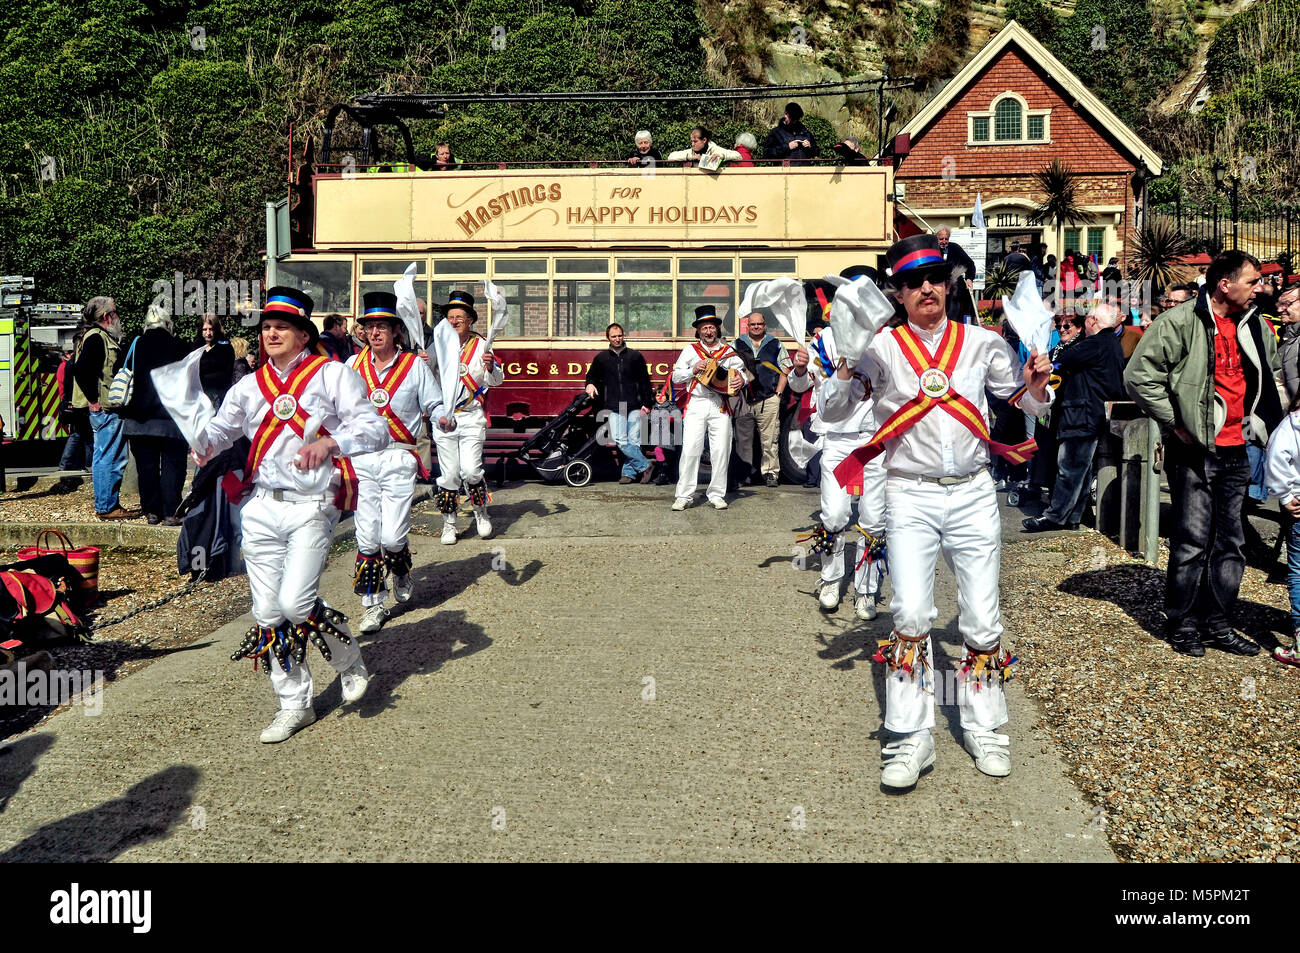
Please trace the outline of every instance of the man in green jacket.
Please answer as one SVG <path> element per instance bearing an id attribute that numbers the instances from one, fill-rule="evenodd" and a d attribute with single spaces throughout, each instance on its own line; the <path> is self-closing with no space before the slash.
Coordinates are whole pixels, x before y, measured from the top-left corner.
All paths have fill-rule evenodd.
<path id="1" fill-rule="evenodd" d="M 1138 343 L 1125 373 L 1125 387 L 1144 412 L 1154 418 L 1162 428 L 1167 475 L 1172 495 L 1171 539 L 1165 598 L 1168 642 L 1175 651 L 1200 658 L 1208 644 L 1234 654 L 1256 655 L 1260 647 L 1232 630 L 1228 613 L 1237 596 L 1244 568 L 1242 505 L 1251 474 L 1246 451 L 1247 442 L 1263 445 L 1284 414 L 1276 380 L 1279 367 L 1273 330 L 1252 306 L 1261 285 L 1259 260 L 1241 251 L 1227 251 L 1217 256 L 1209 267 L 1200 296 L 1162 313 Z"/>

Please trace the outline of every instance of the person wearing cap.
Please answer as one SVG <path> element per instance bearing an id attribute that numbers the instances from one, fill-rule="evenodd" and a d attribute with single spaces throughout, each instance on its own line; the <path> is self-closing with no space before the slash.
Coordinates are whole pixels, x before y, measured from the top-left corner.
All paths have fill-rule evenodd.
<path id="1" fill-rule="evenodd" d="M 260 321 L 261 343 L 268 360 L 257 370 L 234 385 L 203 435 L 204 454 L 194 456 L 201 466 L 245 435 L 253 442 L 244 477 L 244 488 L 252 493 L 241 512 L 242 544 L 251 593 L 254 624 L 232 659 L 248 658 L 265 663 L 281 709 L 259 739 L 264 743 L 282 742 L 317 719 L 312 707 L 313 680 L 305 655 L 309 640 L 340 674 L 341 694 L 347 704 L 361 699 L 370 677 L 343 615 L 327 605 L 317 594 L 341 509 L 355 509 L 355 473 L 349 457 L 380 450 L 389 443 L 389 428 L 368 399 L 361 377 L 352 368 L 318 353 L 318 332 L 311 318 L 313 299 L 292 287 L 271 288 Z"/>
<path id="2" fill-rule="evenodd" d="M 766 135 L 763 145 L 764 157 L 768 159 L 785 160 L 805 160 L 817 158 L 819 151 L 812 133 L 802 124 L 803 110 L 797 103 L 791 102 L 786 105 L 781 121 Z"/>
<path id="3" fill-rule="evenodd" d="M 809 549 L 821 555 L 821 570 L 817 596 L 822 611 L 836 612 L 842 597 L 846 553 L 852 561 L 855 616 L 867 622 L 875 618 L 883 579 L 886 530 L 884 490 L 886 475 L 882 459 L 876 457 L 862 467 L 861 494 L 851 495 L 834 475 L 835 468 L 852 452 L 869 441 L 876 429 L 872 398 L 868 391 L 852 404 L 841 403 L 828 415 L 825 402 L 839 358 L 832 330 L 825 326 L 814 336 L 808 352 L 796 357 L 789 381 L 791 389 L 799 394 L 810 390 L 816 411 L 812 425 L 813 432 L 823 434 L 820 480 L 820 525 L 812 534 Z M 846 279 L 878 281 L 877 270 L 868 266 L 852 266 L 839 273 Z M 853 520 L 856 505 L 857 519 Z"/>
<path id="4" fill-rule="evenodd" d="M 886 514 L 892 588 L 893 631 L 880 644 L 874 659 L 887 665 L 884 727 L 893 737 L 883 746 L 882 786 L 909 789 L 934 761 L 934 686 L 930 630 L 938 614 L 934 604 L 934 576 L 940 553 L 952 567 L 958 587 L 958 631 L 965 645 L 958 671 L 957 699 L 964 743 L 981 773 L 1001 777 L 1011 773 L 1010 738 L 995 731 L 1008 720 L 1003 684 L 1015 659 L 1003 644 L 998 590 L 1002 524 L 994 484 L 988 470 L 990 452 L 1021 461 L 1034 452 L 1031 442 L 1007 448 L 988 439 L 986 391 L 1038 416 L 1051 405 L 1049 356 L 1033 352 L 1023 368 L 999 334 L 979 326 L 948 321 L 945 315 L 946 299 L 955 282 L 934 235 L 917 235 L 898 242 L 886 253 L 892 276 L 885 288 L 904 306 L 906 323 L 876 335 L 855 367 L 840 366 L 826 389 L 827 413 L 836 415 L 871 391 L 878 428 L 871 441 L 839 466 L 842 475 L 879 453 L 884 455 Z"/>
<path id="5" fill-rule="evenodd" d="M 698 472 L 707 432 L 711 464 L 711 476 L 706 493 L 709 503 L 716 509 L 726 509 L 727 474 L 732 440 L 732 409 L 728 390 L 735 386 L 745 364 L 731 347 L 721 341 L 722 321 L 711 304 L 696 307 L 693 325 L 698 341 L 684 347 L 671 372 L 672 384 L 687 388 L 683 412 L 683 443 L 679 464 L 679 477 L 673 511 L 682 511 L 690 504 L 698 486 Z M 716 362 L 717 371 L 709 385 L 702 384 L 699 378 L 712 362 Z"/>
<path id="6" fill-rule="evenodd" d="M 481 539 L 490 536 L 492 527 L 488 511 L 482 456 L 488 423 L 484 405 L 488 389 L 503 383 L 505 371 L 485 345 L 484 339 L 472 330 L 477 318 L 474 296 L 469 292 L 456 290 L 450 293 L 448 301 L 441 309 L 445 319 L 456 331 L 460 342 L 459 369 L 460 383 L 452 400 L 440 392 L 445 402 L 442 415 L 437 418 L 434 433 L 440 471 L 438 505 L 445 518 L 440 542 L 450 545 L 457 541 L 456 513 L 457 495 L 463 486 L 474 508 L 477 532 Z M 441 380 L 436 353 L 430 349 L 429 358 L 435 381 Z"/>
<path id="7" fill-rule="evenodd" d="M 760 467 L 754 471 L 753 483 L 763 482 L 769 487 L 778 487 L 780 462 L 777 445 L 780 428 L 780 406 L 792 362 L 784 345 L 768 331 L 769 310 L 764 308 L 747 315 L 747 334 L 737 339 L 733 347 L 747 364 L 752 362 L 754 378 L 742 393 L 743 398 L 736 410 L 735 421 L 735 439 L 738 457 L 749 466 L 753 464 L 755 435 L 757 434 L 761 459 Z"/>
<path id="8" fill-rule="evenodd" d="M 413 596 L 409 542 L 410 514 L 417 475 L 427 477 L 428 472 L 420 461 L 415 435 L 422 430 L 424 416 L 439 417 L 443 407 L 441 392 L 427 362 L 418 358 L 407 342 L 407 329 L 397 313 L 397 296 L 390 292 L 367 292 L 363 297 L 363 312 L 358 318 L 369 343 L 348 362 L 361 376 L 371 403 L 388 424 L 391 442 L 386 448 L 354 456 L 353 463 L 358 479 L 358 500 L 354 519 L 357 548 L 354 590 L 361 597 L 365 612 L 359 630 L 364 633 L 378 632 L 388 617 L 385 575 L 391 576 L 394 601 L 403 605 Z"/>

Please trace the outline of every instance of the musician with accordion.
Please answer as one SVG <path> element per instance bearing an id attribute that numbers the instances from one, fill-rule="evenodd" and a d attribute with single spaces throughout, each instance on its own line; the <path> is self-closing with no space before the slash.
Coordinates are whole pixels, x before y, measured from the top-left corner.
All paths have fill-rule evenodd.
<path id="1" fill-rule="evenodd" d="M 731 346 L 722 341 L 722 321 L 713 305 L 703 305 L 696 308 L 695 328 L 697 341 L 684 347 L 672 370 L 672 382 L 686 389 L 683 411 L 683 441 L 674 511 L 682 511 L 689 506 L 698 487 L 698 472 L 707 433 L 711 464 L 711 477 L 706 492 L 707 500 L 716 510 L 726 509 L 727 476 L 732 439 L 733 400 L 746 383 L 743 361 Z"/>

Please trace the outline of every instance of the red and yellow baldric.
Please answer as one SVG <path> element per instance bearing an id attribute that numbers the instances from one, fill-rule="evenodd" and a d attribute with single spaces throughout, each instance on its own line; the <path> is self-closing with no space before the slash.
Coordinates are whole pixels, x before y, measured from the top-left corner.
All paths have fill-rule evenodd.
<path id="1" fill-rule="evenodd" d="M 468 395 L 465 400 L 455 407 L 455 411 L 463 410 L 473 402 L 484 403 L 487 387 L 481 387 L 469 372 L 470 364 L 482 340 L 478 335 L 472 335 L 462 348 L 460 356 L 460 382 L 465 388 Z"/>
<path id="2" fill-rule="evenodd" d="M 692 346 L 700 360 L 707 361 L 715 358 L 720 366 L 726 358 L 734 356 L 736 352 L 728 345 L 724 345 L 714 354 L 710 354 L 700 343 L 696 342 Z M 692 398 L 694 391 L 700 382 L 693 376 L 682 404 L 682 410 L 684 413 Z M 733 412 L 727 395 L 722 394 L 721 409 L 723 414 L 730 416 Z"/>
<path id="3" fill-rule="evenodd" d="M 422 463 L 415 445 L 415 438 L 405 426 L 393 409 L 392 397 L 404 381 L 416 361 L 415 353 L 408 351 L 401 352 L 386 373 L 382 381 L 378 379 L 371 357 L 371 348 L 366 345 L 359 354 L 358 367 L 372 404 L 387 421 L 392 439 L 397 443 L 408 445 L 410 452 L 415 456 L 421 477 L 427 479 L 429 473 Z"/>
<path id="4" fill-rule="evenodd" d="M 257 383 L 268 404 L 268 410 L 254 436 L 246 467 L 244 487 L 250 490 L 259 466 L 286 426 L 304 441 L 307 420 L 301 405 L 301 398 L 309 382 L 322 367 L 329 363 L 329 358 L 314 356 L 306 358 L 282 383 L 267 363 L 256 374 Z M 340 510 L 355 510 L 357 500 L 357 477 L 351 461 L 345 457 L 335 457 L 332 462 L 339 472 L 340 483 L 334 502 Z M 320 437 L 329 437 L 328 431 L 322 426 L 318 432 Z"/>
<path id="5" fill-rule="evenodd" d="M 902 405 L 882 424 L 869 442 L 846 457 L 834 472 L 839 483 L 851 494 L 861 494 L 863 487 L 863 468 L 867 462 L 884 451 L 884 442 L 901 436 L 936 407 L 940 407 L 956 419 L 975 437 L 988 445 L 992 452 L 1015 464 L 1025 463 L 1038 448 L 1033 438 L 1015 445 L 1005 445 L 992 440 L 984 416 L 973 403 L 953 390 L 951 381 L 966 335 L 965 324 L 949 322 L 937 355 L 932 356 L 907 324 L 894 329 L 893 338 L 918 377 L 919 394 Z M 1011 405 L 1017 405 L 1027 390 L 1023 387 L 1010 398 Z"/>

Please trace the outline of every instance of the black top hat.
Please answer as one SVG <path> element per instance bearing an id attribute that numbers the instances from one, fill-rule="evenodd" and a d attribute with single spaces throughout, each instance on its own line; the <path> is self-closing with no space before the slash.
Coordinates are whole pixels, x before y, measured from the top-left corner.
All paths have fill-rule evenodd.
<path id="1" fill-rule="evenodd" d="M 896 277 L 908 273 L 916 273 L 927 272 L 948 274 L 952 267 L 944 261 L 937 237 L 930 234 L 910 236 L 896 243 L 888 249 L 887 258 L 892 275 Z"/>
<path id="2" fill-rule="evenodd" d="M 711 305 L 700 305 L 695 310 L 696 318 L 691 327 L 698 329 L 702 323 L 711 322 L 716 323 L 720 330 L 723 322 L 721 318 L 717 316 L 715 306 Z"/>
<path id="3" fill-rule="evenodd" d="M 845 268 L 840 272 L 840 276 L 852 280 L 861 277 L 869 278 L 874 283 L 878 283 L 879 279 L 878 273 L 876 269 L 870 266 L 862 265 L 855 265 Z"/>
<path id="4" fill-rule="evenodd" d="M 456 307 L 467 311 L 470 315 L 472 320 L 476 321 L 478 317 L 475 307 L 475 298 L 470 292 L 454 290 L 449 294 L 447 303 L 442 306 L 441 310 L 444 317 L 451 308 Z"/>
<path id="5" fill-rule="evenodd" d="M 387 320 L 394 323 L 399 323 L 400 319 L 396 311 L 397 303 L 397 298 L 394 293 L 382 291 L 364 292 L 363 299 L 363 312 L 357 317 L 358 323 L 373 320 Z"/>
<path id="6" fill-rule="evenodd" d="M 308 346 L 312 347 L 318 339 L 318 330 L 311 317 L 314 306 L 313 298 L 299 289 L 287 286 L 277 286 L 268 290 L 266 307 L 262 310 L 260 322 L 272 318 L 283 319 L 309 334 Z"/>

